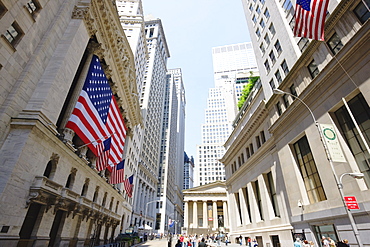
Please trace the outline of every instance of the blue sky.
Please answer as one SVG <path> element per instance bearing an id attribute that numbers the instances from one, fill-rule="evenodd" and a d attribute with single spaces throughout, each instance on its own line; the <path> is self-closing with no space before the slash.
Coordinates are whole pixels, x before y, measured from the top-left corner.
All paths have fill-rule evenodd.
<path id="1" fill-rule="evenodd" d="M 201 126 L 204 122 L 204 112 L 206 108 L 206 102 L 208 95 L 208 89 L 214 87 L 213 77 L 212 54 L 212 47 L 251 41 L 249 35 L 241 0 L 143 0 L 144 15 L 151 15 L 162 20 L 164 30 L 171 57 L 168 59 L 168 69 L 177 68 L 181 68 L 182 70 L 185 89 L 186 105 L 185 152 L 190 156 L 196 157 L 196 145 L 201 143 Z"/>

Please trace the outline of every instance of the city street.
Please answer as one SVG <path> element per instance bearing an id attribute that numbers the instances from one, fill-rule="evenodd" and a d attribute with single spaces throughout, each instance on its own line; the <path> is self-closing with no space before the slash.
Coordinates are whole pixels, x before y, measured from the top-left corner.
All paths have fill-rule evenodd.
<path id="1" fill-rule="evenodd" d="M 164 238 L 162 239 L 158 239 L 150 240 L 144 243 L 136 245 L 135 247 L 166 247 L 168 246 L 168 242 L 166 238 L 165 240 Z M 172 242 L 171 247 L 174 247 L 177 242 L 177 238 L 173 238 Z M 227 246 L 230 247 L 240 247 L 240 245 L 238 244 L 230 244 L 230 242 Z M 212 247 L 217 247 L 217 244 L 213 243 L 208 243 L 207 246 Z M 221 243 L 221 246 L 226 246 L 225 244 L 226 243 Z M 246 246 L 244 245 L 243 245 L 241 246 Z M 197 245 L 195 246 L 197 247 Z"/>

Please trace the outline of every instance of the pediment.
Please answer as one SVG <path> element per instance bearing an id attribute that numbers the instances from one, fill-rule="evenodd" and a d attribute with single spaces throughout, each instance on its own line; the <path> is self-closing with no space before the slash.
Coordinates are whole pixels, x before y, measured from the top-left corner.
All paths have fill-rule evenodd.
<path id="1" fill-rule="evenodd" d="M 226 193 L 226 187 L 225 182 L 217 181 L 216 182 L 203 185 L 185 190 L 183 190 L 184 195 L 185 194 L 202 193 Z"/>

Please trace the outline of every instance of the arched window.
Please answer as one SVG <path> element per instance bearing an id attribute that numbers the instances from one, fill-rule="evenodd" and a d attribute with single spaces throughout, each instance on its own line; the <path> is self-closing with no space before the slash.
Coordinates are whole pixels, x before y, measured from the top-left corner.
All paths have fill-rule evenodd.
<path id="1" fill-rule="evenodd" d="M 72 189 L 72 188 L 74 184 L 76 174 L 77 170 L 76 168 L 72 168 L 71 172 L 67 179 L 65 187 L 71 189 Z"/>
<path id="2" fill-rule="evenodd" d="M 94 194 L 93 198 L 93 202 L 97 202 L 99 189 L 99 186 L 97 186 L 95 191 Z"/>
<path id="3" fill-rule="evenodd" d="M 117 201 L 115 211 L 115 213 L 117 213 L 119 204 L 119 201 Z"/>
<path id="4" fill-rule="evenodd" d="M 86 196 L 88 190 L 89 182 L 90 179 L 88 178 L 86 179 L 81 192 L 81 196 Z"/>
<path id="5" fill-rule="evenodd" d="M 108 192 L 105 192 L 102 203 L 103 208 L 104 207 L 106 203 L 107 193 Z"/>
<path id="6" fill-rule="evenodd" d="M 50 178 L 50 177 L 52 170 L 52 163 L 53 162 L 49 161 L 44 172 L 43 176 L 48 177 L 46 178 Z"/>
<path id="7" fill-rule="evenodd" d="M 114 197 L 112 197 L 111 200 L 109 207 L 109 210 L 112 210 L 113 205 Z"/>
<path id="8" fill-rule="evenodd" d="M 53 179 L 56 169 L 57 164 L 59 160 L 59 155 L 54 153 L 53 153 L 51 157 L 50 158 L 49 162 L 48 162 L 43 174 L 43 176 L 44 176 L 50 179 Z"/>

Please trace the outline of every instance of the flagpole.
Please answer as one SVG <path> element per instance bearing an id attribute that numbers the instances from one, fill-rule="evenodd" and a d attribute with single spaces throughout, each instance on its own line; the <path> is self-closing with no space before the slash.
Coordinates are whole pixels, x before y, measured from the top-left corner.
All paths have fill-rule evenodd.
<path id="1" fill-rule="evenodd" d="M 104 136 L 101 138 L 94 140 L 91 142 L 78 147 L 76 148 L 78 149 L 82 148 L 86 146 L 94 143 L 100 141 L 98 140 L 103 140 L 103 138 L 106 139 L 104 138 L 109 138 L 110 137 L 117 132 L 113 132 L 113 133 L 107 136 Z"/>

